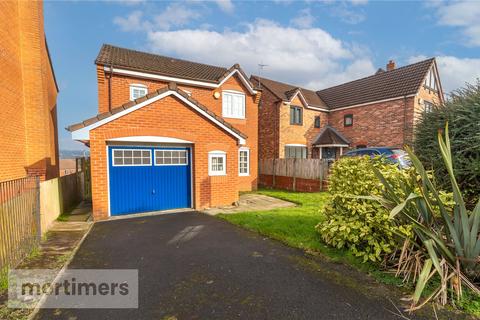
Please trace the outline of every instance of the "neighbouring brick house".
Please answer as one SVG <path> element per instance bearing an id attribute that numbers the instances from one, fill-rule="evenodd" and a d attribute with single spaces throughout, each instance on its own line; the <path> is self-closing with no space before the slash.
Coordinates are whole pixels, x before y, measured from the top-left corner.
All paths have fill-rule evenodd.
<path id="1" fill-rule="evenodd" d="M 0 96 L 2 100 L 2 113 L 0 129 L 0 139 L 2 146 L 2 156 L 0 160 L 0 181 L 20 178 L 29 175 L 38 175 L 44 180 L 59 177 L 58 156 L 57 117 L 57 107 L 56 102 L 58 90 L 44 32 L 43 13 L 43 6 L 41 1 L 30 2 L 26 1 L 0 1 Z"/>
<path id="2" fill-rule="evenodd" d="M 73 138 L 89 145 L 91 157 L 93 215 L 95 220 L 106 219 L 112 215 L 190 207 L 198 209 L 232 204 L 238 200 L 239 192 L 257 189 L 258 133 L 258 103 L 261 93 L 255 89 L 238 64 L 228 69 L 126 49 L 104 44 L 96 60 L 98 87 L 98 116 L 69 127 Z"/>
<path id="3" fill-rule="evenodd" d="M 285 158 L 292 157 L 303 158 L 307 157 L 333 159 L 338 158 L 346 148 L 354 148 L 376 146 L 402 147 L 412 142 L 415 122 L 420 113 L 430 110 L 434 104 L 443 102 L 443 93 L 435 58 L 426 60 L 395 69 L 395 62 L 389 61 L 386 70 L 379 69 L 374 75 L 318 91 L 314 91 L 256 76 L 251 77 L 252 83 L 263 90 L 259 110 L 259 159 Z"/>

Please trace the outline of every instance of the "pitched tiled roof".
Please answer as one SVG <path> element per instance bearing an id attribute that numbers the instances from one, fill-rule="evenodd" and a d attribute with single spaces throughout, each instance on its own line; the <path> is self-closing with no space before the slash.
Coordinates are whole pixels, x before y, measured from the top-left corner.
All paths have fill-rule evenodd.
<path id="1" fill-rule="evenodd" d="M 147 94 L 147 95 L 130 102 L 126 103 L 119 107 L 115 108 L 108 112 L 101 113 L 94 117 L 88 119 L 79 123 L 71 125 L 65 129 L 71 132 L 93 124 L 99 121 L 109 117 L 117 113 L 122 111 L 133 107 L 143 102 L 168 91 L 174 91 L 178 93 L 191 102 L 206 112 L 211 116 L 228 128 L 243 138 L 248 138 L 244 134 L 235 128 L 221 117 L 217 115 L 199 102 L 191 97 L 185 92 L 177 87 L 176 83 L 171 82 L 169 85 L 163 88 Z"/>
<path id="2" fill-rule="evenodd" d="M 387 99 L 391 98 L 400 97 L 417 93 L 429 69 L 436 59 L 432 58 L 426 60 L 388 71 L 378 72 L 374 75 L 318 91 L 317 93 L 330 109 L 334 109 Z"/>
<path id="3" fill-rule="evenodd" d="M 325 104 L 316 93 L 315 91 L 284 83 L 261 77 L 252 75 L 251 77 L 251 81 L 256 88 L 258 88 L 260 82 L 260 88 L 265 87 L 271 91 L 278 98 L 284 101 L 290 101 L 291 97 L 295 94 L 297 90 L 300 90 L 302 94 L 305 98 L 307 102 L 310 106 L 321 107 L 325 108 L 327 106 Z"/>
<path id="4" fill-rule="evenodd" d="M 154 73 L 162 75 L 171 76 L 188 79 L 211 82 L 218 82 L 229 74 L 232 68 L 240 68 L 236 65 L 230 69 L 199 63 L 138 51 L 105 44 L 104 43 L 94 63 L 107 66 L 122 67 L 128 69 Z"/>
<path id="5" fill-rule="evenodd" d="M 328 125 L 326 125 L 317 136 L 314 141 L 315 141 L 313 145 L 349 145 L 350 143 L 348 139 L 347 139 L 339 132 L 332 127 Z"/>

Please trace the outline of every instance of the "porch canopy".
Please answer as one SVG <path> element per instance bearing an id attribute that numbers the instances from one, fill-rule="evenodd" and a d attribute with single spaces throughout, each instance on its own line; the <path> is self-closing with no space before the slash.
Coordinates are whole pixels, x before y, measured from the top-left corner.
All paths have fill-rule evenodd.
<path id="1" fill-rule="evenodd" d="M 332 127 L 327 124 L 320 132 L 317 136 L 314 141 L 313 146 L 318 147 L 348 147 L 350 143 L 348 139 L 346 138 L 339 132 Z"/>

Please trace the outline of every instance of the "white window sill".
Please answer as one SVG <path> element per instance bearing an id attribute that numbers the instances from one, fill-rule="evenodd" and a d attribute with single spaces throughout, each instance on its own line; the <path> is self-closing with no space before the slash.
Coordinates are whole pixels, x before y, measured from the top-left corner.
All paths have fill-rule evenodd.
<path id="1" fill-rule="evenodd" d="M 230 116 L 222 115 L 223 118 L 228 119 L 233 119 L 246 120 L 246 117 L 240 117 Z"/>
<path id="2" fill-rule="evenodd" d="M 250 174 L 248 173 L 240 173 L 239 176 L 244 177 L 250 176 Z"/>

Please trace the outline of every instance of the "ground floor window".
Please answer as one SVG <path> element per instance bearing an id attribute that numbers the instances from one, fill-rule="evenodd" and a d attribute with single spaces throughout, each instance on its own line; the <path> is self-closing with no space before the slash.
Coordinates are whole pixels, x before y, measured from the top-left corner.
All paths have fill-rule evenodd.
<path id="1" fill-rule="evenodd" d="M 208 157 L 209 175 L 212 176 L 226 175 L 226 153 L 222 151 L 211 151 L 213 152 L 209 152 Z"/>
<path id="2" fill-rule="evenodd" d="M 241 148 L 239 151 L 239 175 L 242 176 L 248 176 L 249 174 L 249 149 L 247 148 Z"/>
<path id="3" fill-rule="evenodd" d="M 285 158 L 307 158 L 307 147 L 303 146 L 285 146 Z"/>

